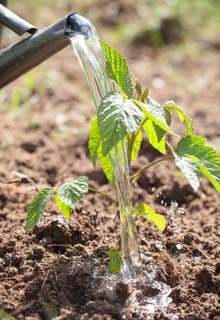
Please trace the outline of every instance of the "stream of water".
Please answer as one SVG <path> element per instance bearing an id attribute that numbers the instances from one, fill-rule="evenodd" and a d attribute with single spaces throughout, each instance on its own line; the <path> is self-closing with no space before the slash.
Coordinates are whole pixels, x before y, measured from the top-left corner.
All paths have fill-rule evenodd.
<path id="1" fill-rule="evenodd" d="M 121 271 L 124 280 L 131 281 L 140 277 L 141 275 L 141 266 L 140 253 L 136 228 L 133 216 L 133 209 L 131 201 L 130 192 L 129 170 L 126 147 L 124 141 L 120 147 L 118 145 L 114 147 L 110 155 L 114 169 L 114 174 L 116 183 L 118 203 L 119 203 L 121 227 L 121 252 L 124 262 Z M 97 109 L 102 99 L 109 93 L 116 90 L 114 84 L 108 76 L 106 72 L 106 58 L 99 41 L 99 37 L 96 30 L 92 24 L 86 19 L 77 14 L 74 15 L 74 20 L 70 21 L 71 25 L 71 30 L 74 30 L 69 36 L 74 51 L 79 61 L 88 83 L 90 90 L 96 109 Z"/>
<path id="2" fill-rule="evenodd" d="M 121 144 L 114 147 L 110 155 L 114 171 L 120 214 L 121 244 L 121 252 L 123 259 L 123 265 L 121 271 L 122 278 L 127 282 L 130 282 L 132 286 L 132 292 L 126 306 L 140 314 L 143 312 L 148 315 L 143 319 L 150 320 L 154 319 L 154 313 L 158 310 L 165 310 L 172 300 L 169 296 L 171 292 L 171 288 L 167 285 L 156 280 L 156 273 L 157 267 L 153 264 L 148 265 L 148 270 L 144 270 L 145 276 L 143 276 L 137 233 L 135 223 L 133 216 L 133 208 L 130 195 L 130 190 L 129 169 L 125 142 L 120 142 Z M 73 20 L 69 21 L 70 25 L 68 35 L 75 53 L 79 61 L 89 86 L 90 90 L 96 109 L 97 109 L 102 99 L 109 93 L 116 90 L 113 82 L 108 76 L 106 72 L 106 60 L 105 55 L 100 45 L 99 38 L 96 30 L 92 24 L 86 19 L 75 13 Z M 117 275 L 106 274 L 103 278 L 103 285 L 111 289 L 114 282 L 118 277 Z M 140 292 L 144 292 L 148 287 L 157 291 L 157 295 L 151 296 L 142 294 L 142 298 L 140 300 Z M 173 315 L 167 319 L 177 320 Z M 97 278 L 97 274 L 94 270 L 94 278 Z"/>

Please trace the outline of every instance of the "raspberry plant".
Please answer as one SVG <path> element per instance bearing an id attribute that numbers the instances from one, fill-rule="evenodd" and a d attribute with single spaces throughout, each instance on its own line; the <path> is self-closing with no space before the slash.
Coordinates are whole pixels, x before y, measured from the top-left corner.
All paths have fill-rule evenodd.
<path id="1" fill-rule="evenodd" d="M 126 59 L 115 49 L 101 41 L 101 45 L 106 57 L 106 66 L 105 70 L 117 89 L 103 98 L 91 122 L 88 148 L 94 168 L 98 162 L 111 185 L 115 187 L 115 180 L 113 167 L 111 159 L 113 149 L 117 144 L 119 151 L 124 140 L 126 146 L 129 164 L 137 159 L 141 145 L 143 134 L 146 136 L 151 146 L 161 153 L 161 158 L 155 160 L 136 172 L 130 179 L 135 180 L 146 170 L 158 163 L 172 158 L 176 165 L 182 172 L 194 190 L 199 189 L 201 173 L 205 175 L 216 190 L 220 193 L 220 155 L 211 147 L 206 144 L 206 139 L 195 134 L 193 129 L 192 120 L 184 110 L 174 102 L 170 101 L 161 105 L 150 97 L 148 88 L 143 89 L 140 81 L 136 79 L 134 87 Z M 87 177 L 79 177 L 73 181 L 65 183 L 58 188 L 48 187 L 40 191 L 32 201 L 28 209 L 26 227 L 28 233 L 36 224 L 45 210 L 49 198 L 54 195 L 57 206 L 66 219 L 70 219 L 73 211 L 85 193 L 91 191 L 100 193 L 116 202 L 116 201 L 98 190 L 92 189 L 89 185 Z M 161 232 L 165 230 L 166 224 L 165 216 L 155 213 L 154 209 L 143 203 L 138 205 L 134 213 L 134 217 L 142 216 L 154 223 Z M 173 112 L 175 112 L 181 122 L 185 123 L 186 129 L 185 136 L 179 138 L 178 144 L 174 145 L 167 141 L 168 136 L 176 134 L 170 128 Z M 119 272 L 122 261 L 119 249 L 112 249 L 107 253 L 111 259 L 109 266 L 110 271 Z"/>

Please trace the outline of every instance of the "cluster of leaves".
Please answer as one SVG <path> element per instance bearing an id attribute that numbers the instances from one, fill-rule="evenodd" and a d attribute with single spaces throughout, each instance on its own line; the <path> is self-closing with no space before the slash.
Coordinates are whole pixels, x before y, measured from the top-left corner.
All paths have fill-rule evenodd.
<path id="1" fill-rule="evenodd" d="M 194 190 L 197 190 L 200 184 L 200 172 L 205 175 L 218 192 L 220 189 L 220 156 L 215 150 L 206 144 L 206 139 L 194 134 L 192 121 L 188 114 L 179 106 L 175 102 L 171 101 L 167 102 L 163 105 L 159 104 L 149 96 L 148 88 L 142 89 L 141 83 L 137 80 L 134 89 L 133 87 L 127 63 L 125 59 L 117 50 L 102 42 L 101 44 L 107 58 L 106 70 L 109 76 L 117 86 L 118 92 L 112 92 L 102 99 L 97 111 L 97 115 L 93 118 L 90 129 L 89 146 L 90 155 L 95 167 L 97 160 L 105 173 L 110 183 L 114 186 L 114 180 L 113 169 L 111 161 L 111 154 L 114 148 L 122 139 L 126 143 L 129 162 L 137 159 L 141 144 L 143 133 L 146 134 L 148 140 L 151 145 L 162 154 L 165 156 L 168 150 L 172 153 L 177 166 L 183 173 Z M 170 129 L 172 114 L 175 111 L 181 122 L 185 123 L 186 127 L 186 135 L 182 137 L 175 148 L 168 143 L 167 136 L 175 133 Z M 160 216 L 150 217 L 154 211 L 146 205 L 142 205 L 137 208 L 138 215 L 143 215 L 153 221 L 158 226 L 161 222 L 164 226 L 159 228 L 161 231 L 165 227 Z"/>
<path id="2" fill-rule="evenodd" d="M 109 77 L 117 87 L 117 91 L 112 91 L 103 98 L 91 123 L 89 137 L 89 151 L 92 162 L 95 168 L 98 161 L 110 183 L 114 186 L 115 183 L 113 165 L 111 160 L 114 155 L 114 149 L 122 140 L 126 145 L 129 164 L 133 160 L 137 159 L 141 145 L 143 134 L 147 135 L 148 142 L 166 158 L 166 152 L 170 152 L 177 166 L 183 173 L 194 190 L 197 190 L 200 184 L 200 176 L 202 172 L 218 192 L 220 189 L 220 155 L 211 147 L 206 144 L 206 139 L 194 134 L 193 129 L 192 121 L 186 112 L 179 106 L 172 101 L 167 102 L 163 105 L 159 104 L 149 96 L 148 88 L 142 89 L 140 81 L 136 80 L 135 86 L 133 86 L 126 59 L 115 49 L 105 43 L 101 42 L 101 45 L 106 57 L 106 71 Z M 44 211 L 48 200 L 52 194 L 56 194 L 56 203 L 59 209 L 67 219 L 70 219 L 72 211 L 80 200 L 84 193 L 88 192 L 88 181 L 86 177 L 81 177 L 73 181 L 64 183 L 59 189 L 49 188 L 43 189 L 33 200 L 28 210 L 26 230 L 29 231 L 37 222 Z M 164 216 L 157 213 L 146 204 L 139 204 L 134 213 L 135 217 L 143 216 L 149 221 L 153 222 L 161 232 L 166 228 L 166 222 Z M 170 128 L 173 112 L 175 112 L 181 122 L 185 123 L 186 129 L 186 135 L 180 139 L 176 146 L 172 146 L 167 139 L 168 135 L 172 135 L 176 134 Z M 116 273 L 121 263 L 118 251 L 109 251 L 109 256 L 111 260 L 109 268 Z"/>
<path id="3" fill-rule="evenodd" d="M 28 209 L 27 215 L 26 226 L 26 231 L 29 232 L 37 223 L 44 212 L 47 204 L 52 195 L 55 195 L 55 199 L 57 207 L 62 213 L 66 219 L 70 220 L 72 212 L 83 196 L 84 194 L 88 192 L 88 177 L 82 176 L 70 182 L 67 182 L 63 184 L 58 188 L 49 187 L 42 189 L 32 201 Z"/>

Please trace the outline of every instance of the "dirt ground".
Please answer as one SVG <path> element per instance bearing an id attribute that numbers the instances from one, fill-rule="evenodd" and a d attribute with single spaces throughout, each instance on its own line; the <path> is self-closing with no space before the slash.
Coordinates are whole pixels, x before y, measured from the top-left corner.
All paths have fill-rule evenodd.
<path id="1" fill-rule="evenodd" d="M 168 220 L 168 226 L 162 235 L 152 225 L 137 221 L 145 273 L 151 273 L 152 266 L 157 269 L 155 279 L 170 286 L 172 302 L 165 308 L 160 308 L 151 315 L 144 305 L 132 306 L 132 288 L 121 280 L 108 275 L 106 250 L 119 244 L 119 224 L 116 207 L 106 199 L 94 193 L 87 194 L 73 215 L 70 223 L 63 219 L 52 201 L 39 223 L 30 234 L 25 234 L 24 228 L 28 204 L 36 192 L 33 186 L 27 183 L 4 183 L 16 178 L 12 172 L 16 171 L 31 177 L 39 188 L 58 185 L 81 175 L 89 176 L 91 185 L 109 194 L 115 195 L 100 168 L 93 169 L 87 149 L 89 123 L 94 111 L 86 83 L 72 49 L 68 47 L 33 71 L 34 84 L 27 93 L 22 91 L 29 79 L 27 75 L 5 88 L 0 95 L 0 267 L 0 308 L 18 320 L 49 319 L 99 320 L 122 319 L 220 320 L 220 197 L 204 178 L 199 191 L 195 193 L 173 163 L 164 162 L 141 176 L 133 186 L 132 197 L 134 206 L 141 201 L 147 203 L 160 213 L 166 214 L 173 200 L 186 210 L 183 215 L 177 207 L 173 222 Z M 218 46 L 197 38 L 195 44 L 171 44 L 159 49 L 153 48 L 146 43 L 137 46 L 132 40 L 116 44 L 127 57 L 132 72 L 150 87 L 151 96 L 161 102 L 173 100 L 185 108 L 194 120 L 195 132 L 206 137 L 211 145 L 220 150 L 219 94 L 220 90 L 220 52 Z M 131 173 L 160 156 L 144 140 L 138 162 L 132 164 Z M 141 300 L 158 295 L 158 290 L 152 290 L 146 283 L 140 290 Z M 108 28 L 116 22 L 112 17 L 103 21 L 98 14 L 94 21 Z M 173 127 L 180 133 L 184 133 L 184 128 L 176 121 Z M 22 92 L 18 107 L 14 97 L 19 96 L 18 92 Z M 106 38 L 111 43 L 111 32 Z M 126 8 L 132 11 L 132 3 Z M 70 7 L 62 7 L 63 13 Z"/>

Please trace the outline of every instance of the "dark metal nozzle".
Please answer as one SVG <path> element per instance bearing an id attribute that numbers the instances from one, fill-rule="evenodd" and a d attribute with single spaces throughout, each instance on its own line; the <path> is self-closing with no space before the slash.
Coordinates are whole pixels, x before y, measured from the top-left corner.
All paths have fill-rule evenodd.
<path id="1" fill-rule="evenodd" d="M 30 34 L 34 34 L 37 30 L 37 28 L 17 15 L 8 9 L 4 6 L 0 4 L 0 23 L 1 23 L 6 26 L 13 31 L 19 35 L 21 35 L 25 33 L 25 32 L 29 32 Z"/>
<path id="2" fill-rule="evenodd" d="M 82 35 L 87 39 L 89 38 L 92 33 L 96 32 L 95 29 L 91 23 L 87 19 L 76 13 L 72 14 L 67 17 L 65 33 L 68 37 L 70 37 L 74 35 Z"/>
<path id="3" fill-rule="evenodd" d="M 14 31 L 20 35 L 27 31 L 34 34 L 33 35 L 19 42 L 0 51 L 0 88 L 5 86 L 17 78 L 33 68 L 68 45 L 69 41 L 68 37 L 75 35 L 79 35 L 84 36 L 87 40 L 91 34 L 96 34 L 96 30 L 88 20 L 76 13 L 73 13 L 62 19 L 56 23 L 42 30 L 38 30 L 33 26 L 16 15 L 6 8 L 0 5 L 0 21 Z"/>
<path id="4" fill-rule="evenodd" d="M 69 44 L 69 40 L 66 35 L 67 20 L 76 14 L 71 14 L 56 23 L 42 30 L 38 30 L 31 36 L 15 44 L 4 49 L 0 50 L 0 88 L 5 86 L 17 78 L 33 68 L 61 50 Z M 16 23 L 14 23 L 14 28 L 17 22 L 16 30 L 20 32 L 25 29 L 25 23 L 19 25 L 17 18 L 16 19 Z M 3 21 L 2 15 L 6 12 L 1 11 L 0 14 L 0 21 Z"/>

